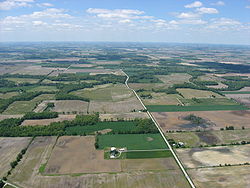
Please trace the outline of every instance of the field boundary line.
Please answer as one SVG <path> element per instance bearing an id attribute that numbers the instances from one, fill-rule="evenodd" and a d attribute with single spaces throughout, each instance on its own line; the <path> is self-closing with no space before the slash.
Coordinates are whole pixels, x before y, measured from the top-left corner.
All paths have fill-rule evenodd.
<path id="1" fill-rule="evenodd" d="M 22 188 L 20 187 L 19 187 L 13 184 L 1 179 L 0 180 L 2 180 L 3 183 L 5 183 L 4 187 L 7 185 L 9 185 L 15 188 Z"/>
<path id="2" fill-rule="evenodd" d="M 186 171 L 182 163 L 179 158 L 178 158 L 176 154 L 167 140 L 158 122 L 157 121 L 151 113 L 149 112 L 139 96 L 138 95 L 135 90 L 129 87 L 128 82 L 128 81 L 130 77 L 121 69 L 121 70 L 126 76 L 125 84 L 129 90 L 133 91 L 133 92 L 144 108 L 147 112 L 147 113 L 156 126 L 165 142 L 170 150 L 176 161 L 184 175 L 188 182 L 192 188 L 196 188 L 192 180 Z"/>
<path id="3" fill-rule="evenodd" d="M 124 152 L 134 152 L 147 151 L 168 151 L 171 149 L 153 149 L 149 150 L 131 150 L 121 151 Z"/>

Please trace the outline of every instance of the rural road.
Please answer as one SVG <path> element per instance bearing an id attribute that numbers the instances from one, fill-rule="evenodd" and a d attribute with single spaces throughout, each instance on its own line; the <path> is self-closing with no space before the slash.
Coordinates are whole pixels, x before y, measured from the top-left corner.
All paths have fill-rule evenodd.
<path id="1" fill-rule="evenodd" d="M 17 186 L 6 181 L 3 180 L 1 181 L 5 183 L 4 187 L 7 185 L 9 185 L 15 188 L 21 188 Z M 0 180 L 1 180 L 1 179 L 0 178 Z"/>
<path id="2" fill-rule="evenodd" d="M 147 113 L 148 115 L 152 120 L 156 126 L 164 140 L 168 147 L 174 157 L 176 161 L 183 173 L 188 182 L 192 188 L 196 188 L 193 182 L 188 174 L 185 169 L 181 162 L 174 151 L 172 147 L 167 140 L 159 124 L 152 114 L 148 111 L 146 107 L 139 96 L 138 95 L 134 89 L 130 88 L 128 84 L 129 76 L 122 70 L 121 70 L 126 76 L 127 77 L 125 83 L 126 87 L 132 91 L 140 102 L 145 110 L 147 110 Z"/>

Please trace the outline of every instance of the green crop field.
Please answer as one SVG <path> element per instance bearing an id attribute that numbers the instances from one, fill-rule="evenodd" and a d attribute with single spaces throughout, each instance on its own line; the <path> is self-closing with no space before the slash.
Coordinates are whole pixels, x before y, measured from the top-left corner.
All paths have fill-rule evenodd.
<path id="1" fill-rule="evenodd" d="M 127 131 L 132 131 L 136 130 L 137 126 L 136 128 L 135 122 L 99 122 L 95 125 L 85 126 L 78 126 L 70 127 L 66 128 L 66 134 L 71 135 L 81 135 L 85 133 L 85 134 L 94 133 L 95 131 L 99 131 L 107 129 L 111 129 L 112 131 L 118 133 L 116 132 Z"/>
<path id="2" fill-rule="evenodd" d="M 114 135 L 102 135 L 98 136 L 98 142 L 100 149 L 103 149 L 107 147 L 116 147 L 120 148 L 125 147 L 130 150 L 141 150 L 160 149 L 167 149 L 167 145 L 165 143 L 160 134 L 116 134 Z"/>
<path id="3" fill-rule="evenodd" d="M 146 106 L 149 111 L 154 112 L 170 112 L 187 111 L 216 111 L 227 110 L 231 111 L 244 110 L 248 110 L 249 108 L 243 105 L 206 105 L 188 106 L 184 106 L 166 105 L 149 105 L 147 106 Z"/>
<path id="4" fill-rule="evenodd" d="M 126 158 L 128 159 L 132 159 L 149 158 L 161 158 L 172 157 L 172 152 L 171 154 L 170 150 L 165 150 L 163 151 L 144 151 L 128 152 L 126 154 Z"/>

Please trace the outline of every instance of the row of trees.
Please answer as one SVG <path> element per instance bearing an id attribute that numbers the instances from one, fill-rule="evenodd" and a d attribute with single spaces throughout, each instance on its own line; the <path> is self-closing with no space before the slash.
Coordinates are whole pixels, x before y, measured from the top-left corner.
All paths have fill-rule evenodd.
<path id="1" fill-rule="evenodd" d="M 19 126 L 24 119 L 24 118 L 11 119 L 7 119 L 0 122 L 0 136 L 12 137 L 23 136 L 57 136 L 66 135 L 66 128 L 68 127 L 79 126 L 84 126 L 95 125 L 100 121 L 99 118 L 99 114 L 96 114 L 92 115 L 77 115 L 75 119 L 70 121 L 56 122 L 54 122 L 47 126 Z M 132 134 L 139 133 L 143 134 L 150 133 L 157 133 L 158 131 L 154 124 L 152 120 L 148 119 L 137 119 L 132 121 L 136 122 L 135 123 L 135 129 L 130 131 L 119 131 L 115 133 L 122 134 Z M 30 114 L 25 117 L 30 118 L 42 118 L 41 114 L 37 115 L 32 114 L 31 116 Z M 109 134 L 113 134 L 112 132 Z"/>
<path id="2" fill-rule="evenodd" d="M 24 119 L 48 119 L 57 118 L 58 116 L 58 112 L 51 112 L 46 111 L 38 113 L 33 112 L 29 112 L 24 115 L 23 118 Z"/>

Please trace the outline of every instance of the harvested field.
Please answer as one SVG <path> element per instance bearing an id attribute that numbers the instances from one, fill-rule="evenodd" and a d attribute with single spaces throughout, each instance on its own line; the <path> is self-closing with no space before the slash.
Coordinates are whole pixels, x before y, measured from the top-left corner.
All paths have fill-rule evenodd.
<path id="1" fill-rule="evenodd" d="M 214 131 L 208 131 L 202 132 L 204 131 L 198 132 L 184 132 L 166 133 L 166 137 L 174 139 L 177 142 L 181 142 L 185 143 L 186 146 L 193 147 L 198 147 L 201 145 L 208 145 L 219 144 L 217 145 L 225 144 L 229 144 L 237 142 L 246 141 L 250 141 L 250 129 L 246 129 L 244 130 L 234 130 Z"/>
<path id="2" fill-rule="evenodd" d="M 220 82 L 219 81 L 218 85 L 216 85 L 206 86 L 209 88 L 214 88 L 219 89 L 224 88 L 228 88 L 228 86 Z"/>
<path id="3" fill-rule="evenodd" d="M 212 147 L 202 148 L 182 149 L 178 149 L 176 150 L 177 154 L 183 163 L 186 168 L 193 168 L 213 166 L 217 166 L 227 164 L 241 164 L 245 163 L 250 162 L 250 145 L 242 145 L 238 146 L 222 146 Z"/>
<path id="4" fill-rule="evenodd" d="M 250 106 L 250 94 L 226 94 L 227 97 L 232 98 L 238 102 L 242 104 L 245 104 L 246 106 Z"/>
<path id="5" fill-rule="evenodd" d="M 12 81 L 18 84 L 25 83 L 29 83 L 33 84 L 38 82 L 39 80 L 39 79 L 25 78 L 6 78 L 7 80 Z"/>
<path id="6" fill-rule="evenodd" d="M 20 118 L 24 116 L 22 115 L 4 115 L 0 114 L 0 121 L 5 119 L 14 118 Z"/>
<path id="7" fill-rule="evenodd" d="M 116 102 L 107 102 L 91 101 L 89 107 L 89 112 L 92 113 L 96 112 L 105 113 L 126 113 L 131 112 L 135 110 L 136 111 L 142 110 L 143 108 L 141 104 L 138 100 L 137 98 L 133 97 L 133 98 L 122 101 Z"/>
<path id="8" fill-rule="evenodd" d="M 186 105 L 188 106 L 166 105 L 148 105 L 146 106 L 149 111 L 152 112 L 181 112 L 204 111 L 236 111 L 249 110 L 250 108 L 244 105 L 238 103 L 234 101 L 231 101 L 228 99 L 221 101 L 218 102 L 223 103 L 230 103 L 226 105 L 220 104 L 215 104 L 218 99 L 214 100 L 211 101 L 211 104 L 208 104 L 209 101 L 206 101 L 205 102 L 203 98 L 204 104 L 200 104 L 198 103 L 190 106 Z M 189 104 L 194 102 L 189 99 L 183 100 L 182 98 L 182 103 Z"/>
<path id="9" fill-rule="evenodd" d="M 6 99 L 10 98 L 14 96 L 16 96 L 20 93 L 16 92 L 8 92 L 6 93 L 0 93 L 0 99 Z"/>
<path id="10" fill-rule="evenodd" d="M 192 76 L 188 74 L 184 73 L 173 73 L 175 74 L 165 75 L 160 75 L 155 77 L 157 77 L 163 82 L 165 87 L 169 87 L 173 85 L 174 84 L 180 84 L 185 82 L 189 82 L 188 81 Z"/>
<path id="11" fill-rule="evenodd" d="M 189 66 L 199 66 L 199 65 L 188 63 L 177 63 L 179 64 Z"/>
<path id="12" fill-rule="evenodd" d="M 71 113 L 75 112 L 78 113 L 87 114 L 88 104 L 88 102 L 77 100 L 56 100 L 54 104 L 55 104 L 55 107 L 51 110 L 53 111 L 61 113 Z"/>
<path id="13" fill-rule="evenodd" d="M 161 84 L 151 83 L 129 83 L 129 85 L 132 89 L 137 90 L 142 89 L 142 88 L 146 90 L 152 90 L 154 88 L 159 88 L 163 86 Z"/>
<path id="14" fill-rule="evenodd" d="M 92 67 L 95 65 L 91 64 L 73 64 L 69 66 L 74 68 L 75 67 L 79 68 L 77 67 L 81 68 Z"/>
<path id="15" fill-rule="evenodd" d="M 177 89 L 177 91 L 181 93 L 184 97 L 184 98 L 188 99 L 197 98 L 213 98 L 214 95 L 217 98 L 224 98 L 224 96 L 218 94 L 211 91 L 200 90 L 192 89 L 188 89 L 184 88 L 182 89 Z"/>
<path id="16" fill-rule="evenodd" d="M 31 120 L 27 120 L 23 121 L 21 125 L 24 126 L 29 126 L 44 125 L 48 125 L 53 122 L 61 122 L 67 120 L 71 120 L 75 119 L 75 116 L 77 116 L 73 114 L 71 115 L 64 115 L 60 114 L 59 117 L 51 119 L 43 119 Z"/>
<path id="17" fill-rule="evenodd" d="M 245 87 L 240 90 L 238 90 L 243 92 L 244 91 L 249 91 L 250 93 L 250 87 Z"/>
<path id="18" fill-rule="evenodd" d="M 214 75 L 220 77 L 229 76 L 248 76 L 246 77 L 250 78 L 250 73 L 227 73 L 225 74 L 216 74 Z"/>
<path id="19" fill-rule="evenodd" d="M 71 94 L 82 97 L 90 99 L 96 101 L 113 101 L 113 102 L 125 100 L 134 96 L 133 92 L 132 92 L 123 84 L 106 84 L 102 85 L 96 86 L 94 88 L 90 88 L 78 90 L 77 91 L 71 92 Z"/>
<path id="20" fill-rule="evenodd" d="M 142 159 L 137 159 L 121 160 L 121 163 L 123 171 L 130 172 L 130 171 L 141 170 L 145 171 L 148 170 L 178 170 L 179 168 L 175 161 L 173 157 L 170 157 L 166 158 L 160 158 Z"/>
<path id="21" fill-rule="evenodd" d="M 13 72 L 10 73 L 13 74 L 21 74 L 36 75 L 47 75 L 52 72 L 52 71 L 58 69 L 56 68 L 50 68 L 39 66 L 28 66 L 17 70 Z"/>
<path id="22" fill-rule="evenodd" d="M 23 65 L 14 64 L 8 65 L 7 64 L 5 65 L 1 64 L 0 69 L 0 75 L 2 75 L 10 73 L 18 70 L 23 68 L 25 66 Z"/>
<path id="23" fill-rule="evenodd" d="M 24 113 L 33 111 L 33 110 L 36 106 L 37 105 L 44 100 L 52 99 L 54 98 L 54 94 L 43 94 L 36 97 L 29 101 L 16 101 L 9 105 L 7 109 L 2 113 L 5 114 L 20 114 L 24 114 Z"/>
<path id="24" fill-rule="evenodd" d="M 37 175 L 41 164 L 45 164 L 47 160 L 50 155 L 52 148 L 56 141 L 56 137 L 36 137 L 29 147 L 24 157 L 21 161 L 12 172 L 8 179 L 12 182 L 17 184 L 21 186 L 22 187 L 29 187 L 33 184 L 39 185 L 40 184 L 36 184 L 35 178 Z M 41 184 L 39 187 L 43 187 Z"/>
<path id="25" fill-rule="evenodd" d="M 100 68 L 95 68 L 97 69 L 91 68 L 85 68 L 83 69 L 67 69 L 62 73 L 99 73 L 112 74 L 113 70 L 106 69 Z"/>
<path id="26" fill-rule="evenodd" d="M 120 70 L 117 70 L 110 72 L 111 71 L 107 72 L 91 72 L 90 75 L 94 75 L 103 74 L 111 74 L 124 76 L 124 73 Z"/>
<path id="27" fill-rule="evenodd" d="M 148 118 L 149 118 L 147 114 L 148 113 L 142 112 L 130 112 L 132 113 L 128 113 L 112 114 L 99 114 L 99 119 L 100 117 L 101 121 L 107 120 L 105 121 L 116 121 L 120 119 L 129 120 L 133 120 L 137 118 L 143 118 L 141 119 Z"/>
<path id="28" fill-rule="evenodd" d="M 191 176 L 192 180 L 193 180 L 195 185 L 200 188 L 209 188 L 213 187 L 220 188 L 248 188 L 250 185 L 250 176 L 249 172 L 250 170 L 250 166 L 233 166 L 229 167 L 211 168 L 206 168 L 192 169 L 188 170 L 188 172 Z"/>
<path id="29" fill-rule="evenodd" d="M 104 151 L 100 150 L 96 150 L 94 146 L 95 140 L 95 136 L 75 137 L 63 137 L 59 138 L 57 143 L 46 166 L 45 173 L 50 174 L 61 174 L 82 173 L 86 173 L 109 172 L 117 172 L 121 171 L 121 164 L 119 160 L 104 160 Z"/>
<path id="30" fill-rule="evenodd" d="M 212 74 L 208 73 L 210 74 L 203 75 L 198 77 L 198 80 L 203 81 L 215 81 L 219 82 L 225 79 L 215 76 L 217 75 Z"/>
<path id="31" fill-rule="evenodd" d="M 23 149 L 27 146 L 31 139 L 32 138 L 26 137 L 22 137 L 13 138 L 1 137 L 0 140 L 0 177 L 2 177 L 6 175 L 8 170 L 12 169 L 11 168 L 10 163 L 11 162 L 15 161 L 17 156 L 21 151 Z"/>
<path id="32" fill-rule="evenodd" d="M 164 184 L 164 188 L 177 188 L 179 187 L 184 188 L 188 188 L 190 187 L 188 183 L 184 177 L 181 171 L 179 170 L 173 170 L 151 171 L 144 171 L 144 170 L 129 172 L 130 173 L 125 172 L 112 174 L 113 173 L 85 174 L 81 174 L 74 176 L 45 176 L 37 175 L 33 177 L 33 179 L 26 183 L 27 187 L 38 188 L 67 188 L 86 187 L 86 184 L 90 188 L 118 188 L 116 187 L 129 188 L 133 187 L 140 188 L 149 188 L 162 187 Z"/>
<path id="33" fill-rule="evenodd" d="M 202 118 L 210 122 L 210 126 L 207 127 L 206 130 L 219 130 L 220 128 L 224 128 L 227 126 L 234 126 L 235 129 L 241 129 L 243 125 L 246 128 L 250 128 L 249 120 L 250 116 L 250 111 L 249 110 L 245 111 L 204 111 L 182 112 L 154 112 L 152 113 L 159 123 L 164 131 L 171 130 L 191 130 L 204 129 L 204 127 L 200 127 L 196 125 L 190 124 L 190 122 L 182 119 L 185 117 L 191 114 L 195 114 L 194 115 Z"/>
<path id="34" fill-rule="evenodd" d="M 95 61 L 94 64 L 101 65 L 108 65 L 106 64 L 111 65 L 117 65 L 122 63 L 122 61 Z"/>
<path id="35" fill-rule="evenodd" d="M 152 97 L 151 99 L 143 99 L 144 104 L 147 105 L 176 105 L 180 104 L 179 100 L 178 99 L 182 97 L 176 94 L 157 93 L 153 93 L 155 92 L 151 93 Z"/>

